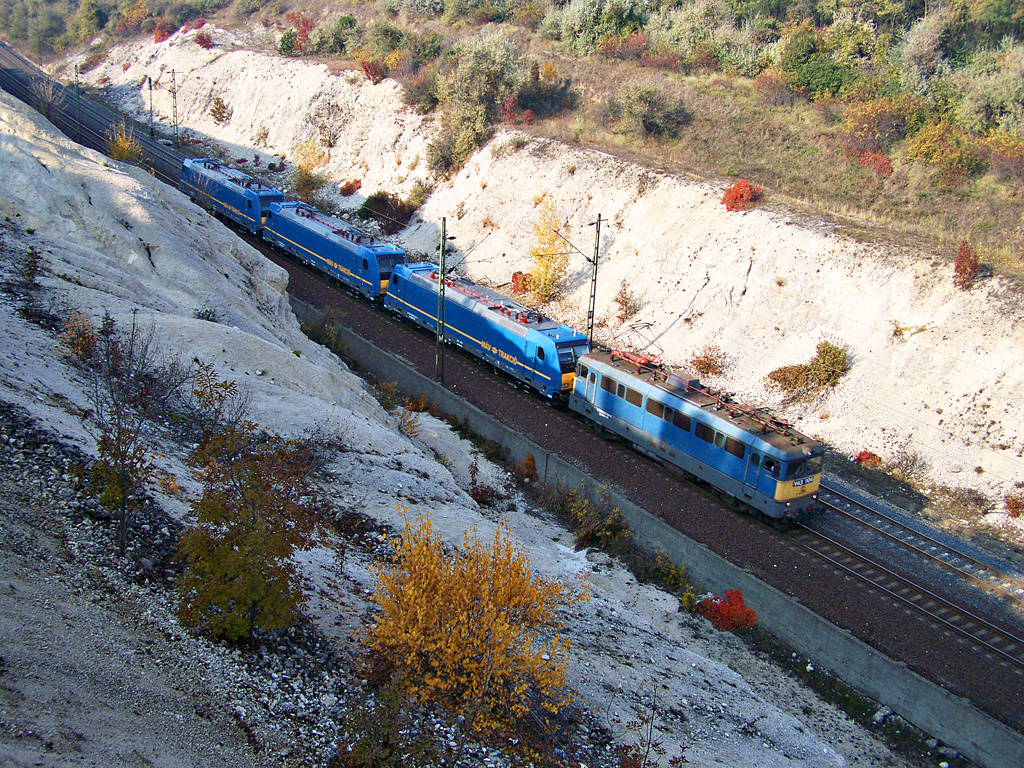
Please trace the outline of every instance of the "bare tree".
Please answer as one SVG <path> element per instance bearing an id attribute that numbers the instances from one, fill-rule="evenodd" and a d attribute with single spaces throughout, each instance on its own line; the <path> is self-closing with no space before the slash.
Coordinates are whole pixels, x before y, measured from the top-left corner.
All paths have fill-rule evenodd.
<path id="1" fill-rule="evenodd" d="M 131 325 L 125 332 L 119 329 L 111 316 L 105 315 L 97 331 L 83 315 L 74 315 L 67 324 L 61 342 L 66 357 L 78 367 L 85 381 L 85 395 L 91 410 L 82 418 L 85 429 L 97 442 L 99 458 L 94 467 L 94 476 L 99 487 L 101 503 L 113 513 L 118 524 L 117 541 L 119 557 L 126 552 L 128 530 L 137 495 L 153 474 L 151 447 L 160 419 L 166 416 L 195 374 L 193 369 L 175 360 L 160 363 L 152 329 L 143 332 L 133 312 Z"/>
<path id="2" fill-rule="evenodd" d="M 38 101 L 40 109 L 46 118 L 50 119 L 54 110 L 58 110 L 62 108 L 65 102 L 65 93 L 63 87 L 50 77 L 44 75 L 33 78 L 28 89 Z"/>

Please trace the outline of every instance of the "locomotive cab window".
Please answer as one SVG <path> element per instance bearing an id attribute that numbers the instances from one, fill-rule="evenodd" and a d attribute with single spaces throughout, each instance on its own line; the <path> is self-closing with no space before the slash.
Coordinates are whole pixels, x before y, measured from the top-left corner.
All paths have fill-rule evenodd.
<path id="1" fill-rule="evenodd" d="M 775 459 L 771 458 L 766 458 L 764 461 L 764 469 L 769 472 L 775 477 L 779 477 L 779 464 Z"/>
<path id="2" fill-rule="evenodd" d="M 364 270 L 368 269 L 368 261 L 366 258 L 362 259 L 362 265 Z"/>
<path id="3" fill-rule="evenodd" d="M 585 365 L 579 364 L 578 367 L 577 375 L 585 379 L 588 375 L 588 370 Z"/>
<path id="4" fill-rule="evenodd" d="M 537 352 L 537 358 L 542 361 L 545 360 L 545 351 L 542 347 L 538 347 Z"/>
<path id="5" fill-rule="evenodd" d="M 808 472 L 811 474 L 816 474 L 822 472 L 823 460 L 823 456 L 815 456 L 807 459 L 808 467 Z"/>

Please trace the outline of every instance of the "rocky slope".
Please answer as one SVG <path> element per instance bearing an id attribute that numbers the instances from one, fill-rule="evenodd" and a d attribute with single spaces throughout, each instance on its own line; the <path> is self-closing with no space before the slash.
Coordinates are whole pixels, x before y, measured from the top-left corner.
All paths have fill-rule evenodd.
<path id="1" fill-rule="evenodd" d="M 18 101 L 0 93 L 0 170 L 6 190 L 0 201 L 0 398 L 5 402 L 0 433 L 0 600 L 4 606 L 0 623 L 0 762 L 13 765 L 126 764 L 139 761 L 162 765 L 326 765 L 345 743 L 345 719 L 365 708 L 351 635 L 366 617 L 369 564 L 382 554 L 377 531 L 400 523 L 399 494 L 414 494 L 449 541 L 456 542 L 471 528 L 487 538 L 503 515 L 539 571 L 561 577 L 588 572 L 594 595 L 569 630 L 575 646 L 570 678 L 589 714 L 580 718 L 572 750 L 587 765 L 609 764 L 608 738 L 628 743 L 636 734 L 626 725 L 638 712 L 653 711 L 670 753 L 683 748 L 694 766 L 911 765 L 873 734 L 729 635 L 715 632 L 701 620 L 678 612 L 675 599 L 635 581 L 600 554 L 575 551 L 570 534 L 533 512 L 509 488 L 501 508 L 479 508 L 464 490 L 472 449 L 440 424 L 424 420 L 419 441 L 410 440 L 336 357 L 303 337 L 285 299 L 281 272 L 169 186 L 69 142 Z M 371 521 L 371 536 L 351 536 L 343 559 L 340 540 L 330 535 L 300 559 L 309 597 L 307 631 L 271 638 L 253 654 L 211 645 L 184 632 L 174 621 L 173 569 L 165 566 L 176 529 L 188 520 L 189 484 L 179 445 L 160 446 L 159 466 L 181 479 L 182 494 L 155 485 L 126 560 L 112 558 L 112 530 L 75 478 L 95 447 L 79 420 L 87 403 L 77 376 L 59 358 L 53 330 L 72 309 L 151 326 L 162 351 L 201 358 L 251 393 L 254 417 L 283 435 L 321 427 L 338 448 L 327 489 L 340 512 L 357 511 Z M 471 750 L 466 764 L 509 764 L 493 747 Z M 506 488 L 502 471 L 481 461 L 487 483 Z M 31 253 L 38 254 L 40 273 L 28 281 L 23 268 Z M 438 725 L 441 742 L 455 736 Z"/>

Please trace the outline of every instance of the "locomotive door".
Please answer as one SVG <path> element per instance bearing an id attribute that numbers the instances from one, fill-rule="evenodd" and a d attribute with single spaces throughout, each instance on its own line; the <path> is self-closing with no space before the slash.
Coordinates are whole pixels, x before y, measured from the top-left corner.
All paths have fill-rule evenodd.
<path id="1" fill-rule="evenodd" d="M 596 375 L 592 370 L 588 375 L 586 383 L 585 396 L 586 401 L 593 403 L 595 397 L 597 384 L 596 383 Z"/>
<path id="2" fill-rule="evenodd" d="M 750 452 L 745 472 L 744 483 L 752 488 L 756 488 L 761 466 L 761 458 L 758 452 Z"/>

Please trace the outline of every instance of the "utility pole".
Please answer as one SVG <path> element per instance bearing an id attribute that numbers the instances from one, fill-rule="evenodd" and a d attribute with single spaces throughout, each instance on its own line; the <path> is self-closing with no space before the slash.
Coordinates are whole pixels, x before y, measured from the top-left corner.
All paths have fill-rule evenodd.
<path id="1" fill-rule="evenodd" d="M 172 107 L 174 130 L 175 150 L 180 152 L 179 139 L 178 119 L 177 110 L 177 92 L 175 74 L 175 70 L 172 69 L 172 86 L 171 90 L 172 96 Z"/>
<path id="2" fill-rule="evenodd" d="M 440 251 L 438 273 L 438 303 L 435 360 L 435 376 L 441 385 L 444 386 L 444 353 L 443 348 L 444 336 L 445 280 L 446 218 L 442 216 L 441 224 Z"/>
<path id="3" fill-rule="evenodd" d="M 587 335 L 589 344 L 593 349 L 594 341 L 593 330 L 595 318 L 596 300 L 596 291 L 600 240 L 601 214 L 599 214 L 596 221 L 591 224 L 596 226 L 594 254 L 591 260 L 592 264 L 592 273 L 591 290 L 587 317 L 588 329 Z"/>
<path id="4" fill-rule="evenodd" d="M 152 77 L 148 75 L 149 103 L 149 127 L 150 137 L 153 138 L 154 134 L 153 103 L 153 84 Z"/>
<path id="5" fill-rule="evenodd" d="M 79 79 L 79 64 L 74 64 L 74 80 L 75 88 L 74 111 L 76 127 L 77 141 L 81 144 L 82 138 L 81 115 Z"/>

